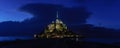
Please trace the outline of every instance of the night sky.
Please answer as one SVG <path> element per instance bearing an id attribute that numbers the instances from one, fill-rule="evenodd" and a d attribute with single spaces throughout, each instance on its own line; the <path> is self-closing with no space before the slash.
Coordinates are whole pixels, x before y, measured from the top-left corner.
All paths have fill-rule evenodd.
<path id="1" fill-rule="evenodd" d="M 87 18 L 87 23 L 93 24 L 97 26 L 102 26 L 110 28 L 118 28 L 116 29 L 120 28 L 120 24 L 119 19 L 120 21 L 119 17 L 120 19 L 120 0 L 90 0 L 92 1 L 86 0 L 0 0 L 0 22 L 9 21 L 21 21 L 19 22 L 26 20 L 24 19 L 29 19 L 33 17 L 33 15 L 29 13 L 25 12 L 22 12 L 18 10 L 21 6 L 31 3 L 37 3 L 52 4 L 61 5 L 69 8 L 79 6 L 85 6 L 89 12 L 92 12 L 92 14 L 90 18 L 88 20 Z M 76 24 L 79 25 L 79 24 L 80 23 Z M 43 17 L 42 15 L 41 17 Z"/>

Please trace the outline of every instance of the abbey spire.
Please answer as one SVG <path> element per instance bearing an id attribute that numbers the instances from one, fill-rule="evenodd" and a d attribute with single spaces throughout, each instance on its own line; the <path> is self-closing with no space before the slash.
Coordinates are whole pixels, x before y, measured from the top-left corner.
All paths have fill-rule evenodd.
<path id="1" fill-rule="evenodd" d="M 63 24 L 63 23 L 59 18 L 59 12 L 57 10 L 56 15 L 56 19 L 55 23 L 58 24 Z"/>
<path id="2" fill-rule="evenodd" d="M 59 17 L 59 12 L 57 11 L 56 15 L 56 19 L 60 18 Z"/>

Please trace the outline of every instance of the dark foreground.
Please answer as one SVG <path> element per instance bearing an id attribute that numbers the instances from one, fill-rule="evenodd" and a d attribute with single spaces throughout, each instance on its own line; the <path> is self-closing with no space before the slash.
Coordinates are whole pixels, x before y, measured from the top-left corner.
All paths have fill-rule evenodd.
<path id="1" fill-rule="evenodd" d="M 118 46 L 107 44 L 94 43 L 90 42 L 86 42 L 78 41 L 67 39 L 35 39 L 33 40 L 18 40 L 10 42 L 11 41 L 7 42 L 1 42 L 0 44 L 0 48 L 120 48 L 120 46 Z"/>

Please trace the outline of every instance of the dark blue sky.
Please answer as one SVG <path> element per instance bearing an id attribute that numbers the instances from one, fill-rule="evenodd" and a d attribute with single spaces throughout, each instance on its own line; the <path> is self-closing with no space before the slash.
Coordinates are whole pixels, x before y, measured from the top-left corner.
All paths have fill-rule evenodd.
<path id="1" fill-rule="evenodd" d="M 120 24 L 119 19 L 120 21 L 119 17 L 120 19 L 120 3 L 119 3 L 120 1 L 118 0 L 90 0 L 92 1 L 86 0 L 82 0 L 84 1 L 78 0 L 0 0 L 0 22 L 7 21 L 22 21 L 26 19 L 32 18 L 32 15 L 28 13 L 24 12 L 22 12 L 18 11 L 18 8 L 29 3 L 42 3 L 57 4 L 62 5 L 66 7 L 82 6 L 86 6 L 88 10 L 88 11 L 92 12 L 92 14 L 90 18 L 88 19 L 87 23 L 93 24 L 99 26 L 100 23 L 102 27 L 103 26 L 113 28 L 120 28 Z"/>

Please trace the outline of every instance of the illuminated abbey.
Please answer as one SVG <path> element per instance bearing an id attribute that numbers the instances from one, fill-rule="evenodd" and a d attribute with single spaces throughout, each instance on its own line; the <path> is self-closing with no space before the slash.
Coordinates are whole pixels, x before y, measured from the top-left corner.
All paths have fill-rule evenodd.
<path id="1" fill-rule="evenodd" d="M 66 24 L 64 24 L 59 18 L 58 19 L 59 15 L 57 11 L 56 20 L 55 21 L 51 21 L 53 22 L 48 25 L 47 26 L 44 30 L 44 31 L 37 35 L 36 33 L 34 36 L 36 38 L 76 38 L 80 37 L 80 36 L 68 30 Z"/>

